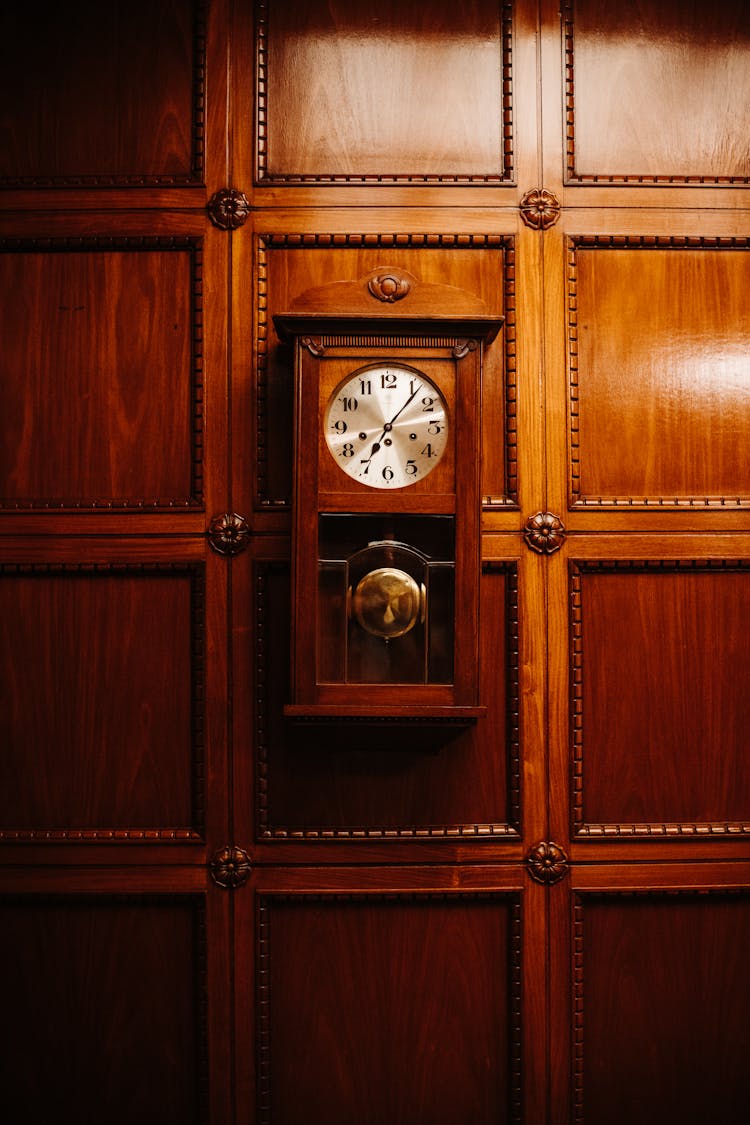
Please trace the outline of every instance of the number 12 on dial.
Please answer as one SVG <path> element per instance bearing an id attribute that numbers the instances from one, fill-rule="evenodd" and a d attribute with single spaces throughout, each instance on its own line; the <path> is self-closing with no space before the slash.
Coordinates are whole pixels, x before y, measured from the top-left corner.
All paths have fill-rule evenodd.
<path id="1" fill-rule="evenodd" d="M 335 388 L 328 401 L 325 417 L 325 436 L 328 449 L 338 466 L 350 477 L 372 488 L 386 490 L 406 487 L 426 477 L 437 465 L 446 449 L 449 425 L 446 402 L 436 385 L 419 370 L 401 365 L 382 364 L 364 368 L 350 375 Z"/>

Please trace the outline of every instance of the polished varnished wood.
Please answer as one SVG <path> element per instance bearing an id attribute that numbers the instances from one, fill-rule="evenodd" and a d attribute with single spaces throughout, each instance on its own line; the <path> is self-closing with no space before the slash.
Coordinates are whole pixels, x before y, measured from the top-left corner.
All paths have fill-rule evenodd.
<path id="1" fill-rule="evenodd" d="M 0 1058 L 5 1119 L 43 1125 L 52 1114 L 65 1125 L 102 1120 L 124 1125 L 136 1118 L 154 1125 L 207 1122 L 205 943 L 204 911 L 199 896 L 146 897 L 0 896 L 0 943 L 4 1008 L 13 1021 Z"/>
<path id="2" fill-rule="evenodd" d="M 698 824 L 725 833 L 750 825 L 750 793 L 745 766 L 746 733 L 743 720 L 745 686 L 750 670 L 750 646 L 742 623 L 750 607 L 750 565 L 745 561 L 652 561 L 578 564 L 571 570 L 572 712 L 575 716 L 573 735 L 576 766 L 575 816 L 579 830 L 629 834 L 647 823 L 653 832 L 698 832 Z"/>
<path id="3" fill-rule="evenodd" d="M 513 966 L 519 947 L 519 908 L 510 895 L 392 895 L 293 897 L 262 899 L 260 936 L 264 999 L 260 1036 L 266 1062 L 262 1069 L 258 1122 L 286 1125 L 324 1119 L 344 1125 L 355 1118 L 369 1125 L 389 1125 L 393 1122 L 469 1119 L 487 1124 L 517 1120 L 519 1027 L 516 1018 L 519 980 Z"/>
<path id="4" fill-rule="evenodd" d="M 149 0 L 108 4 L 104 10 L 89 0 L 80 0 L 70 9 L 49 8 L 42 20 L 34 9 L 21 5 L 5 6 L 2 17 L 0 72 L 3 76 L 0 118 L 0 179 L 7 185 L 19 186 L 143 184 L 200 182 L 203 167 L 205 38 L 202 0 L 162 5 L 157 21 Z"/>
<path id="5" fill-rule="evenodd" d="M 258 61 L 263 80 L 259 112 L 259 179 L 281 182 L 417 182 L 451 180 L 501 183 L 512 171 L 511 114 L 507 88 L 511 65 L 510 4 L 482 1 L 459 13 L 449 0 L 431 4 L 429 10 L 414 2 L 382 5 L 374 19 L 358 5 L 316 1 L 289 5 L 263 4 L 258 7 Z"/>
<path id="6" fill-rule="evenodd" d="M 176 829 L 183 838 L 199 834 L 203 818 L 204 579 L 199 568 L 100 565 L 96 567 L 7 566 L 0 569 L 0 659 L 7 670 L 2 682 L 3 752 L 0 762 L 0 834 L 7 838 L 52 835 L 64 838 L 85 831 L 106 837 L 113 830 L 157 830 L 170 836 Z"/>
<path id="7" fill-rule="evenodd" d="M 749 440 L 747 351 L 750 334 L 745 307 L 750 275 L 748 239 L 628 237 L 570 238 L 568 271 L 571 494 L 574 503 L 592 505 L 605 503 L 673 505 L 707 503 L 713 506 L 748 505 L 747 450 Z"/>
<path id="8" fill-rule="evenodd" d="M 4 10 L 0 102 L 0 254 L 3 408 L 0 419 L 1 824 L 3 1103 L 9 1122 L 189 1122 L 193 1125 L 287 1125 L 291 1122 L 447 1123 L 733 1125 L 747 1117 L 747 1035 L 743 1025 L 750 848 L 743 732 L 750 507 L 746 476 L 747 414 L 748 17 L 743 3 L 594 5 L 591 0 L 384 4 L 367 10 L 355 0 L 179 0 L 157 5 L 73 1 L 51 12 Z M 483 712 L 468 730 L 362 731 L 345 722 L 299 730 L 283 713 L 289 696 L 294 367 L 273 323 L 305 289 L 357 279 L 383 265 L 468 291 L 505 324 L 483 359 L 481 427 L 449 472 L 480 472 L 476 691 Z M 243 226 L 221 231 L 208 216 L 208 199 L 228 186 L 247 196 Z M 243 517 L 248 531 L 236 556 L 219 555 L 205 533 L 223 512 Z M 556 516 L 554 552 L 529 548 L 524 527 Z M 546 214 L 518 210 L 528 192 L 546 191 Z"/>
<path id="9" fill-rule="evenodd" d="M 20 246 L 8 240 L 0 248 L 0 281 L 4 313 L 14 328 L 3 357 L 4 408 L 0 428 L 0 502 L 7 508 L 198 506 L 202 497 L 202 443 L 201 250 L 197 242 L 186 238 L 86 239 L 29 240 Z"/>
<path id="10" fill-rule="evenodd" d="M 634 7 L 603 6 L 594 0 L 568 0 L 563 4 L 566 56 L 567 169 L 571 179 L 586 182 L 749 182 L 750 162 L 743 120 L 735 107 L 746 103 L 750 90 L 750 20 L 744 0 L 732 0 L 715 7 L 696 5 L 687 8 L 676 0 L 649 0 Z"/>
<path id="11" fill-rule="evenodd" d="M 750 1043 L 741 1000 L 750 987 L 750 970 L 741 949 L 750 935 L 750 903 L 746 892 L 697 894 L 684 891 L 670 895 L 647 893 L 578 896 L 575 906 L 576 951 L 574 985 L 576 1000 L 576 1107 L 579 1120 L 626 1125 L 636 1120 L 647 1125 L 661 1125 L 665 1122 L 719 1120 L 740 1125 L 750 1091 L 750 1078 L 745 1064 Z"/>

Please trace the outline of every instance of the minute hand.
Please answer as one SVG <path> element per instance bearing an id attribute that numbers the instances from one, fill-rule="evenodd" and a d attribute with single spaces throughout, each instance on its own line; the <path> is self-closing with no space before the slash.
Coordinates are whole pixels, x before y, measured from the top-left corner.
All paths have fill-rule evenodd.
<path id="1" fill-rule="evenodd" d="M 422 388 L 422 384 L 419 384 L 389 422 L 385 423 L 382 431 L 379 437 L 373 444 L 369 456 L 366 460 L 362 460 L 361 464 L 369 465 L 374 455 L 381 447 L 381 443 L 386 434 L 391 431 L 396 420 L 408 406 Z M 364 473 L 367 473 L 367 468 Z"/>
<path id="2" fill-rule="evenodd" d="M 384 427 L 384 434 L 390 430 L 397 419 L 416 396 L 423 386 L 420 383 L 415 389 L 397 412 L 392 418 L 389 423 L 386 423 Z"/>

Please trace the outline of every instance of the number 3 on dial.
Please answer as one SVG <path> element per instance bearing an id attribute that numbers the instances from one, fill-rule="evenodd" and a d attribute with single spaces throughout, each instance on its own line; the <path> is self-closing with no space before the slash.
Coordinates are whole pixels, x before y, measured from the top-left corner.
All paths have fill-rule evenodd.
<path id="1" fill-rule="evenodd" d="M 379 489 L 403 488 L 424 478 L 436 467 L 446 448 L 448 435 L 447 407 L 444 398 L 434 383 L 415 369 L 390 364 L 367 367 L 349 376 L 335 389 L 328 402 L 325 419 L 325 435 L 329 451 L 341 469 L 349 476 L 368 486 Z"/>

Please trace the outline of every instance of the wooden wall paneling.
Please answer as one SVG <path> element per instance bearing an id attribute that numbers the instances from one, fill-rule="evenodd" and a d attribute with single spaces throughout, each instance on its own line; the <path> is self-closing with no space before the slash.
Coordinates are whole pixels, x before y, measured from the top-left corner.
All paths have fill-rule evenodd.
<path id="1" fill-rule="evenodd" d="M 750 162 L 744 130 L 734 107 L 748 95 L 748 61 L 750 57 L 750 21 L 745 4 L 738 0 L 715 7 L 698 6 L 688 11 L 676 1 L 650 0 L 637 8 L 603 10 L 594 0 L 566 0 L 562 7 L 566 89 L 566 176 L 571 183 L 685 183 L 748 184 L 750 175 Z"/>
<path id="2" fill-rule="evenodd" d="M 618 209 L 622 207 L 724 209 L 742 208 L 749 166 L 741 127 L 731 105 L 746 82 L 747 17 L 740 0 L 735 0 L 715 12 L 704 7 L 687 12 L 676 4 L 652 0 L 636 9 L 617 8 L 607 12 L 592 2 L 540 0 L 541 115 L 543 183 L 565 207 L 598 207 Z"/>
<path id="3" fill-rule="evenodd" d="M 111 4 L 104 17 L 80 0 L 41 26 L 21 11 L 2 16 L 9 89 L 1 100 L 4 263 L 26 263 L 25 286 L 8 272 L 7 384 L 36 388 L 27 415 L 10 393 L 0 589 L 10 588 L 0 635 L 22 637 L 33 659 L 7 683 L 14 740 L 43 764 L 22 779 L 28 838 L 4 842 L 0 885 L 33 911 L 50 909 L 52 933 L 33 927 L 24 966 L 61 936 L 30 994 L 54 996 L 52 1031 L 92 947 L 93 977 L 70 1002 L 83 1033 L 48 1064 L 26 1044 L 37 1028 L 29 1008 L 12 1098 L 39 1074 L 79 1073 L 121 1042 L 114 1083 L 132 1085 L 112 1110 L 99 1071 L 69 1105 L 77 1118 L 235 1122 L 309 1120 L 311 1106 L 336 1120 L 362 1119 L 357 1091 L 373 1089 L 371 1120 L 613 1121 L 631 1119 L 733 1119 L 736 1096 L 744 1113 L 746 1036 L 734 998 L 748 991 L 740 949 L 750 883 L 741 760 L 742 668 L 749 658 L 740 625 L 750 544 L 744 461 L 748 157 L 740 117 L 749 26 L 739 0 L 715 9 L 648 2 L 616 12 L 584 0 L 482 1 L 460 14 L 448 5 L 385 5 L 375 26 L 356 4 L 183 0 L 162 10 Z M 287 669 L 291 370 L 277 351 L 269 318 L 305 288 L 387 263 L 475 291 L 508 320 L 490 351 L 484 392 L 483 685 L 491 715 L 446 745 L 344 748 L 345 730 L 292 734 L 281 718 Z M 208 918 L 205 1059 L 194 1054 L 195 1014 L 156 1035 L 196 997 L 184 956 L 159 973 L 171 934 L 183 952 L 194 906 Z M 185 590 L 197 573 L 206 577 L 203 655 L 204 811 L 193 816 L 200 779 L 191 764 L 196 625 Z M 205 860 L 231 840 L 254 852 L 251 883 L 231 893 L 211 884 Z M 206 524 L 220 511 L 241 511 L 253 529 L 249 549 L 230 562 L 207 547 Z M 256 211 L 231 235 L 209 224 L 205 200 L 227 184 L 244 190 Z M 518 535 L 529 514 L 546 508 L 562 518 L 568 537 L 551 557 L 531 553 Z M 519 861 L 538 842 L 552 839 L 572 858 L 555 885 L 538 885 Z M 517 202 L 529 188 L 553 190 L 564 209 L 545 233 L 522 226 Z M 42 667 L 62 719 L 47 738 L 32 672 Z M 154 1021 L 116 1026 L 143 979 Z M 72 824 L 70 759 L 88 785 L 83 829 Z M 132 745 L 150 766 L 146 786 L 106 788 L 133 763 Z M 50 334 L 66 303 L 87 320 L 84 331 Z M 166 1087 L 147 1105 L 148 1080 L 166 1054 Z M 184 1094 L 189 1085 L 208 1059 L 209 1096 Z M 53 300 L 59 282 L 86 288 L 85 301 Z M 151 734 L 142 711 L 116 709 L 135 693 L 150 704 Z M 65 586 L 60 631 L 46 612 Z M 99 582 L 126 595 L 101 607 Z M 108 959 L 95 941 L 114 918 Z M 87 680 L 73 675 L 80 654 L 93 659 Z M 202 281 L 182 265 L 201 251 Z M 41 628 L 19 613 L 34 599 Z M 143 934 L 163 906 L 152 947 Z M 39 476 L 43 443 L 55 462 Z"/>
<path id="4" fill-rule="evenodd" d="M 258 1007 L 258 1061 L 257 1121 L 287 1124 L 320 1118 L 347 1123 L 354 1117 L 371 1125 L 401 1120 L 520 1121 L 521 1041 L 520 1013 L 522 970 L 520 895 L 495 891 L 404 891 L 339 893 L 260 894 L 257 901 Z"/>
<path id="5" fill-rule="evenodd" d="M 514 213 L 519 195 L 537 183 L 537 6 L 522 2 L 481 3 L 459 14 L 446 5 L 389 5 L 373 27 L 356 4 L 285 5 L 277 0 L 245 0 L 233 10 L 233 96 L 238 127 L 232 139 L 236 177 L 259 208 L 285 206 L 371 206 L 376 197 L 380 206 L 503 207 Z M 305 85 L 321 85 L 321 97 L 311 98 L 307 89 L 295 103 Z M 284 68 L 284 57 L 299 59 L 300 69 Z"/>
<path id="6" fill-rule="evenodd" d="M 550 561 L 549 719 L 552 838 L 563 844 L 574 862 L 678 858 L 745 858 L 749 853 L 747 815 L 739 809 L 747 800 L 742 778 L 744 739 L 741 723 L 744 705 L 732 696 L 741 690 L 746 645 L 737 630 L 735 614 L 744 597 L 748 535 L 732 531 L 691 535 L 575 533 Z M 609 802 L 607 816 L 594 817 L 595 806 L 600 813 Z"/>
<path id="7" fill-rule="evenodd" d="M 739 291 L 744 289 L 748 246 L 740 211 L 710 212 L 711 220 L 691 206 L 679 212 L 631 207 L 615 210 L 600 207 L 565 209 L 559 225 L 544 233 L 547 454 L 550 509 L 565 515 L 566 529 L 706 531 L 749 527 L 744 462 L 746 316 Z"/>
<path id="8" fill-rule="evenodd" d="M 552 941 L 550 945 L 551 1075 L 551 1117 L 558 1123 L 642 1120 L 658 1125 L 674 1120 L 697 1121 L 705 1119 L 707 1099 L 723 1121 L 742 1121 L 745 1103 L 744 1030 L 732 1041 L 734 1026 L 741 1017 L 744 969 L 731 937 L 731 928 L 746 921 L 748 864 L 688 861 L 680 863 L 635 864 L 618 862 L 573 864 L 568 877 L 549 890 Z M 693 1080 L 704 1083 L 704 1090 L 694 1096 Z M 724 1062 L 715 1058 L 727 1044 Z M 645 1104 L 636 1112 L 633 1105 L 645 1097 Z"/>
<path id="9" fill-rule="evenodd" d="M 613 893 L 579 893 L 572 898 L 573 947 L 571 1012 L 575 1049 L 574 1114 L 575 1121 L 624 1123 L 636 1120 L 655 1125 L 674 1120 L 693 1121 L 712 1119 L 735 1123 L 743 1120 L 750 1091 L 746 1061 L 750 1044 L 740 999 L 750 988 L 747 960 L 741 953 L 750 925 L 750 906 L 747 890 L 717 890 L 648 890 Z"/>
<path id="10" fill-rule="evenodd" d="M 0 634 L 6 676 L 2 686 L 5 736 L 0 787 L 0 835 L 4 838 L 120 838 L 151 836 L 190 840 L 203 836 L 205 817 L 205 577 L 201 566 L 174 564 L 98 564 L 5 564 L 0 571 Z"/>
<path id="11" fill-rule="evenodd" d="M 205 532 L 210 516 L 228 506 L 226 340 L 229 239 L 208 220 L 205 196 L 228 183 L 227 2 L 187 0 L 164 6 L 111 3 L 104 14 L 83 0 L 49 14 L 3 11 L 2 84 L 2 254 L 5 419 L 0 550 L 5 711 L 2 795 L 3 992 L 13 1043 L 0 1064 L 8 1120 L 203 1122 L 226 1125 L 232 1121 L 230 896 L 211 882 L 206 860 L 230 840 L 227 641 L 228 563 L 208 548 Z"/>
<path id="12" fill-rule="evenodd" d="M 483 535 L 483 567 L 491 573 L 494 568 L 506 566 L 512 560 L 517 571 L 518 591 L 517 643 L 518 683 L 518 726 L 521 751 L 519 785 L 521 797 L 521 829 L 524 855 L 532 845 L 549 838 L 546 777 L 548 769 L 547 751 L 546 700 L 548 690 L 546 661 L 542 658 L 547 646 L 547 570 L 552 560 L 543 558 L 520 544 L 517 534 L 488 532 Z M 495 666 L 497 655 L 492 632 L 485 632 L 483 623 L 482 673 L 486 678 Z"/>
<path id="13" fill-rule="evenodd" d="M 257 99 L 257 183 L 299 183 L 501 183 L 513 180 L 511 75 L 512 71 L 511 4 L 485 0 L 461 14 L 445 0 L 426 8 L 415 3 L 381 7 L 376 31 L 360 6 L 351 3 L 332 7 L 321 2 L 285 5 L 273 0 L 259 0 L 256 5 Z"/>
<path id="14" fill-rule="evenodd" d="M 546 606 L 545 620 L 546 690 L 544 701 L 545 707 L 545 752 L 547 835 L 542 837 L 556 841 L 570 857 L 571 830 L 571 804 L 574 781 L 571 757 L 569 753 L 569 732 L 576 715 L 570 711 L 572 670 L 569 659 L 568 565 L 567 561 L 568 551 L 573 547 L 566 544 L 553 555 L 543 560 L 545 572 L 544 579 Z"/>
<path id="15" fill-rule="evenodd" d="M 202 895 L 113 894 L 109 895 L 29 894 L 0 897 L 0 955 L 4 1012 L 9 1033 L 0 1060 L 6 1119 L 42 1125 L 53 1115 L 62 1123 L 101 1120 L 105 1115 L 108 1122 L 190 1123 L 201 1125 L 208 1121 L 208 1020 L 206 911 Z"/>
<path id="16" fill-rule="evenodd" d="M 564 285 L 563 243 L 560 228 L 565 220 L 564 212 L 559 224 L 536 235 L 541 245 L 539 253 L 539 284 L 543 295 L 537 295 L 536 304 L 541 336 L 539 347 L 542 389 L 541 394 L 542 440 L 539 507 L 553 513 L 561 519 L 566 529 L 570 528 L 569 507 L 566 487 L 568 458 L 566 439 L 568 427 L 568 401 L 564 393 L 566 364 L 566 339 L 564 331 L 567 296 Z"/>
<path id="17" fill-rule="evenodd" d="M 205 862 L 206 852 L 226 843 L 225 757 L 227 672 L 224 647 L 216 645 L 226 626 L 225 562 L 199 542 L 189 547 L 144 540 L 75 539 L 61 536 L 36 540 L 4 538 L 0 582 L 0 643 L 7 672 L 2 684 L 4 744 L 0 834 L 8 861 L 64 863 L 102 861 L 105 854 L 114 863 L 140 862 Z"/>
<path id="18" fill-rule="evenodd" d="M 519 509 L 519 520 L 515 524 L 505 517 L 494 497 L 486 498 L 483 507 L 483 528 L 487 531 L 521 530 L 530 514 L 546 506 L 545 485 L 545 435 L 540 421 L 543 417 L 543 385 L 545 366 L 544 322 L 540 312 L 544 307 L 545 292 L 542 267 L 544 262 L 544 239 L 540 231 L 528 228 L 521 223 L 515 241 L 514 319 L 503 328 L 507 370 L 515 376 L 508 384 L 508 393 L 514 393 L 515 401 L 507 406 L 504 420 L 497 415 L 486 420 L 483 451 L 495 440 L 502 422 L 512 430 L 507 437 L 508 454 L 516 460 L 515 473 L 517 484 L 515 499 Z M 492 398 L 488 396 L 488 406 L 492 405 Z"/>
<path id="19" fill-rule="evenodd" d="M 570 656 L 570 702 L 575 833 L 585 836 L 744 836 L 750 828 L 750 794 L 745 783 L 744 756 L 743 687 L 750 665 L 750 649 L 742 632 L 743 605 L 750 596 L 750 565 L 743 559 L 652 559 L 569 562 Z"/>
<path id="20" fill-rule="evenodd" d="M 547 930 L 545 935 L 547 949 L 545 1004 L 548 1022 L 545 1042 L 547 1049 L 546 1077 L 548 1092 L 548 1117 L 539 1120 L 554 1121 L 556 1125 L 571 1125 L 575 1122 L 573 1090 L 577 1072 L 573 1046 L 573 957 L 579 946 L 574 945 L 571 912 L 573 868 L 569 876 L 544 889 L 545 897 Z M 554 833 L 555 840 L 561 838 Z"/>
<path id="21" fill-rule="evenodd" d="M 357 1086 L 364 1087 L 355 1116 L 368 1122 L 423 1118 L 398 1112 L 400 1106 L 435 1097 L 425 1082 L 413 1083 L 412 1071 L 427 1077 L 441 1058 L 459 1077 L 440 1111 L 423 1119 L 463 1119 L 470 1115 L 461 1103 L 485 1105 L 495 1097 L 499 1107 L 496 1120 L 544 1120 L 546 1100 L 545 1054 L 546 1024 L 546 889 L 523 876 L 516 864 L 397 864 L 357 867 L 329 864 L 300 867 L 261 864 L 235 900 L 236 970 L 238 980 L 236 1038 L 238 1087 L 255 1120 L 276 1119 L 280 1107 L 268 1104 L 272 1083 L 290 1080 L 283 1100 L 291 1120 L 305 1119 L 305 1101 L 290 1109 L 297 1087 L 291 1067 L 302 1071 L 335 1119 L 346 1119 L 338 1088 L 350 1099 Z M 287 944 L 273 927 L 272 910 L 287 907 L 291 919 L 297 913 L 310 919 Z M 445 1020 L 472 1019 L 466 1002 L 478 1011 L 477 1028 L 448 1042 Z M 367 943 L 380 928 L 383 934 L 374 962 L 374 982 L 359 970 Z M 339 1030 L 363 1004 L 369 1009 L 350 1039 Z M 500 1026 L 497 1049 L 476 1050 L 489 1026 Z M 331 930 L 331 944 L 310 943 L 310 926 Z M 444 999 L 455 986 L 463 993 L 452 1016 L 446 1014 Z M 422 1025 L 421 981 L 435 999 Z M 344 942 L 328 982 L 318 970 Z M 270 969 L 278 973 L 289 967 L 290 978 L 273 990 Z M 291 1052 L 295 1039 L 305 1041 L 299 1061 Z M 375 1036 L 381 1041 L 369 1055 L 361 1049 Z M 403 1090 L 393 1076 L 398 1068 L 406 1068 Z M 332 1004 L 342 995 L 342 1020 L 338 1020 Z M 300 1004 L 291 992 L 301 971 Z M 325 1091 L 322 1082 L 334 1067 L 334 1084 Z M 272 1034 L 271 1017 L 284 1032 L 283 1038 Z M 430 942 L 431 956 L 424 957 L 422 935 Z M 325 1022 L 324 1033 L 314 1041 L 314 1029 Z M 445 939 L 436 935 L 443 918 L 446 925 Z M 380 1000 L 372 990 L 377 980 L 382 981 Z M 498 1048 L 509 1033 L 509 1053 Z M 494 1081 L 505 1069 L 510 1083 Z M 394 989 L 411 972 L 412 983 Z M 314 993 L 324 991 L 319 1012 Z M 388 924 L 391 907 L 399 924 Z M 489 996 L 479 996 L 485 979 Z M 255 1002 L 259 1003 L 260 1020 L 254 1018 Z M 399 1007 L 398 1018 L 387 1018 Z"/>
<path id="22" fill-rule="evenodd" d="M 546 1093 L 544 1052 L 538 1049 L 545 1036 L 545 890 L 522 876 L 516 864 L 425 864 L 278 866 L 260 862 L 249 885 L 236 895 L 237 970 L 248 983 L 237 999 L 238 1120 L 309 1121 L 323 1105 L 323 1116 L 370 1123 L 401 1120 L 484 1119 L 494 1104 L 493 1121 L 544 1120 Z M 442 1113 L 433 1106 L 448 1082 Z M 467 1018 L 471 1027 L 465 1032 L 456 1030 Z M 423 996 L 429 1007 L 421 1020 Z"/>
<path id="23" fill-rule="evenodd" d="M 747 372 L 746 359 L 748 332 L 744 297 L 750 276 L 747 238 L 664 236 L 660 238 L 625 236 L 574 237 L 568 240 L 567 282 L 569 393 L 570 492 L 572 505 L 676 506 L 742 507 L 748 504 L 745 456 L 748 435 L 744 430 Z"/>
<path id="24" fill-rule="evenodd" d="M 156 14 L 148 0 L 109 4 L 104 12 L 90 0 L 78 0 L 72 5 L 48 11 L 42 21 L 32 9 L 22 6 L 6 7 L 2 19 L 0 71 L 4 77 L 2 95 L 0 180 L 7 186 L 34 186 L 188 185 L 202 182 L 204 171 L 205 77 L 205 6 L 202 0 L 165 6 Z"/>
<path id="25" fill-rule="evenodd" d="M 5 410 L 1 468 L 3 506 L 11 509 L 200 507 L 203 501 L 203 416 L 202 247 L 200 239 L 153 237 L 3 240 L 0 256 L 4 305 L 9 324 L 4 355 Z"/>

